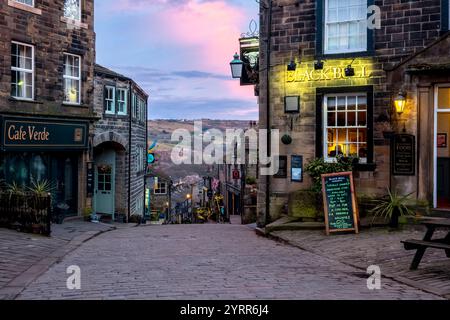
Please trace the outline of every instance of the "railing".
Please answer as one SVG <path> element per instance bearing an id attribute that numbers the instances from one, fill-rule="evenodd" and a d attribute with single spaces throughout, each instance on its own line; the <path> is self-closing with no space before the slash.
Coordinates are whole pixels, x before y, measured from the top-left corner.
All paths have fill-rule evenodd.
<path id="1" fill-rule="evenodd" d="M 4 227 L 17 230 L 21 232 L 40 234 L 50 236 L 51 232 L 51 196 L 39 196 L 26 193 L 22 194 L 0 193 L 0 227 Z"/>

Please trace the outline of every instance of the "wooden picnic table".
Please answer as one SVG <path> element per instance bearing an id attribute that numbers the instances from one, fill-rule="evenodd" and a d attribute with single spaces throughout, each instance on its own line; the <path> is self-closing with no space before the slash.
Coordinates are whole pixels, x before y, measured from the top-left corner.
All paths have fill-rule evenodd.
<path id="1" fill-rule="evenodd" d="M 424 240 L 410 240 L 402 241 L 406 250 L 417 250 L 412 263 L 409 270 L 417 270 L 420 263 L 427 248 L 431 248 L 444 250 L 448 258 L 450 258 L 450 219 L 438 219 L 425 219 L 420 223 L 427 228 L 427 230 L 423 239 Z M 434 232 L 438 229 L 449 229 L 446 237 L 439 239 L 433 239 Z"/>

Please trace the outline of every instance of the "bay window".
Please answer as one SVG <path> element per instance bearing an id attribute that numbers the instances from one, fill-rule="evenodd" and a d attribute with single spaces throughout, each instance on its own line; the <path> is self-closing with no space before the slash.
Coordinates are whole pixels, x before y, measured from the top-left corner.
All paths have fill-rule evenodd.
<path id="1" fill-rule="evenodd" d="M 34 46 L 16 42 L 12 42 L 11 47 L 11 96 L 15 98 L 30 100 L 34 100 Z"/>
<path id="2" fill-rule="evenodd" d="M 367 12 L 368 4 L 367 0 L 324 0 L 324 54 L 331 54 L 344 53 L 363 52 L 368 50 L 368 40 Z"/>
<path id="3" fill-rule="evenodd" d="M 80 104 L 81 102 L 80 96 L 81 92 L 81 57 L 74 55 L 65 53 L 64 56 L 64 102 L 70 104 Z"/>

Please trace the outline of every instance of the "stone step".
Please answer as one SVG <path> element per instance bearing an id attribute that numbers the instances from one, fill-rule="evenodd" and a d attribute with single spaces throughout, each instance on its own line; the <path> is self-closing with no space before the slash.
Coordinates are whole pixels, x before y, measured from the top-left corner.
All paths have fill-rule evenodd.
<path id="1" fill-rule="evenodd" d="M 446 209 L 432 209 L 430 212 L 430 216 L 433 217 L 439 217 L 446 218 L 450 218 L 450 210 Z"/>

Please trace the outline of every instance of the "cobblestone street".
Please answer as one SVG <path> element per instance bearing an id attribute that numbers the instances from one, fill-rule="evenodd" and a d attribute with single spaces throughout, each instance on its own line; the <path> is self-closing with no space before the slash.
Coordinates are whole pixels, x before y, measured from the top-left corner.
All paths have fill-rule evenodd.
<path id="1" fill-rule="evenodd" d="M 377 291 L 368 290 L 366 284 L 367 275 L 359 269 L 334 261 L 322 256 L 258 236 L 249 227 L 237 225 L 208 225 L 143 226 L 136 228 L 115 230 L 101 235 L 85 243 L 51 268 L 23 291 L 18 299 L 184 299 L 240 299 L 439 299 L 439 297 L 387 279 L 382 278 L 382 289 Z M 66 268 L 74 264 L 81 268 L 81 290 L 67 290 L 66 285 L 67 276 Z"/>

